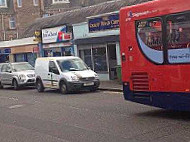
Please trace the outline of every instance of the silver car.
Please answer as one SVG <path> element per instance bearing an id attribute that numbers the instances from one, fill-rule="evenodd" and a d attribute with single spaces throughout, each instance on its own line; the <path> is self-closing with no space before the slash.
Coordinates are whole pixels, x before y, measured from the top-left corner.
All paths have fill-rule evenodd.
<path id="1" fill-rule="evenodd" d="M 34 68 L 27 62 L 18 62 L 16 63 L 4 63 L 0 68 L 0 88 L 2 88 L 6 85 L 13 86 L 15 90 L 19 89 L 19 87 L 29 85 L 35 85 L 35 77 Z"/>

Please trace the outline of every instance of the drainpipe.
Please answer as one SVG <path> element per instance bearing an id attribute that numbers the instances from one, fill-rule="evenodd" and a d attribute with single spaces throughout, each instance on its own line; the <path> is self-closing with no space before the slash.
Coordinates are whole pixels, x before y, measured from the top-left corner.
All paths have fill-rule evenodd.
<path id="1" fill-rule="evenodd" d="M 6 35 L 4 22 L 4 17 L 2 13 L 1 15 L 2 27 L 3 34 L 3 38 L 4 42 L 6 39 Z"/>

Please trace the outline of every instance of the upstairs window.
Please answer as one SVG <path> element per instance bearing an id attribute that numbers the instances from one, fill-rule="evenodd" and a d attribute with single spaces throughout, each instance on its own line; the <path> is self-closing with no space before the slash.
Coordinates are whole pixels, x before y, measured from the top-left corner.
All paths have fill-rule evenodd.
<path id="1" fill-rule="evenodd" d="M 68 0 L 53 0 L 53 4 L 60 3 L 70 3 L 70 1 Z"/>
<path id="2" fill-rule="evenodd" d="M 18 7 L 22 7 L 22 0 L 17 0 L 17 5 Z"/>
<path id="3" fill-rule="evenodd" d="M 9 21 L 9 25 L 10 29 L 16 29 L 16 21 L 14 17 L 10 17 Z"/>
<path id="4" fill-rule="evenodd" d="M 0 7 L 7 7 L 7 1 L 5 0 L 0 0 Z"/>
<path id="5" fill-rule="evenodd" d="M 33 0 L 33 4 L 34 6 L 38 6 L 39 4 L 39 0 Z"/>

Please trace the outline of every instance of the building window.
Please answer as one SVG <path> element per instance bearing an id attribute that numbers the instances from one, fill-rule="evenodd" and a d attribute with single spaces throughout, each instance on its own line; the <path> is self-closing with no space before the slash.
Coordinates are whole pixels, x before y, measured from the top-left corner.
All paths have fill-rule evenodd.
<path id="1" fill-rule="evenodd" d="M 39 0 L 33 0 L 33 2 L 34 6 L 38 6 L 39 4 Z"/>
<path id="2" fill-rule="evenodd" d="M 17 5 L 18 7 L 22 7 L 22 0 L 17 0 Z"/>
<path id="3" fill-rule="evenodd" d="M 10 29 L 16 29 L 16 21 L 14 17 L 10 17 L 9 21 L 9 25 Z"/>
<path id="4" fill-rule="evenodd" d="M 7 7 L 7 1 L 5 0 L 0 0 L 0 7 Z"/>
<path id="5" fill-rule="evenodd" d="M 53 0 L 53 2 L 52 0 L 53 4 L 60 3 L 70 3 L 70 1 L 68 0 Z"/>

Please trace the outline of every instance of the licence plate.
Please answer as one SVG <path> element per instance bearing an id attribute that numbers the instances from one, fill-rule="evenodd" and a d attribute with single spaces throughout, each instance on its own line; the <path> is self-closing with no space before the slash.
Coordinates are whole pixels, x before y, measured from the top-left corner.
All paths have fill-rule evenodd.
<path id="1" fill-rule="evenodd" d="M 94 85 L 94 82 L 90 82 L 88 83 L 84 83 L 84 86 L 90 86 Z"/>

